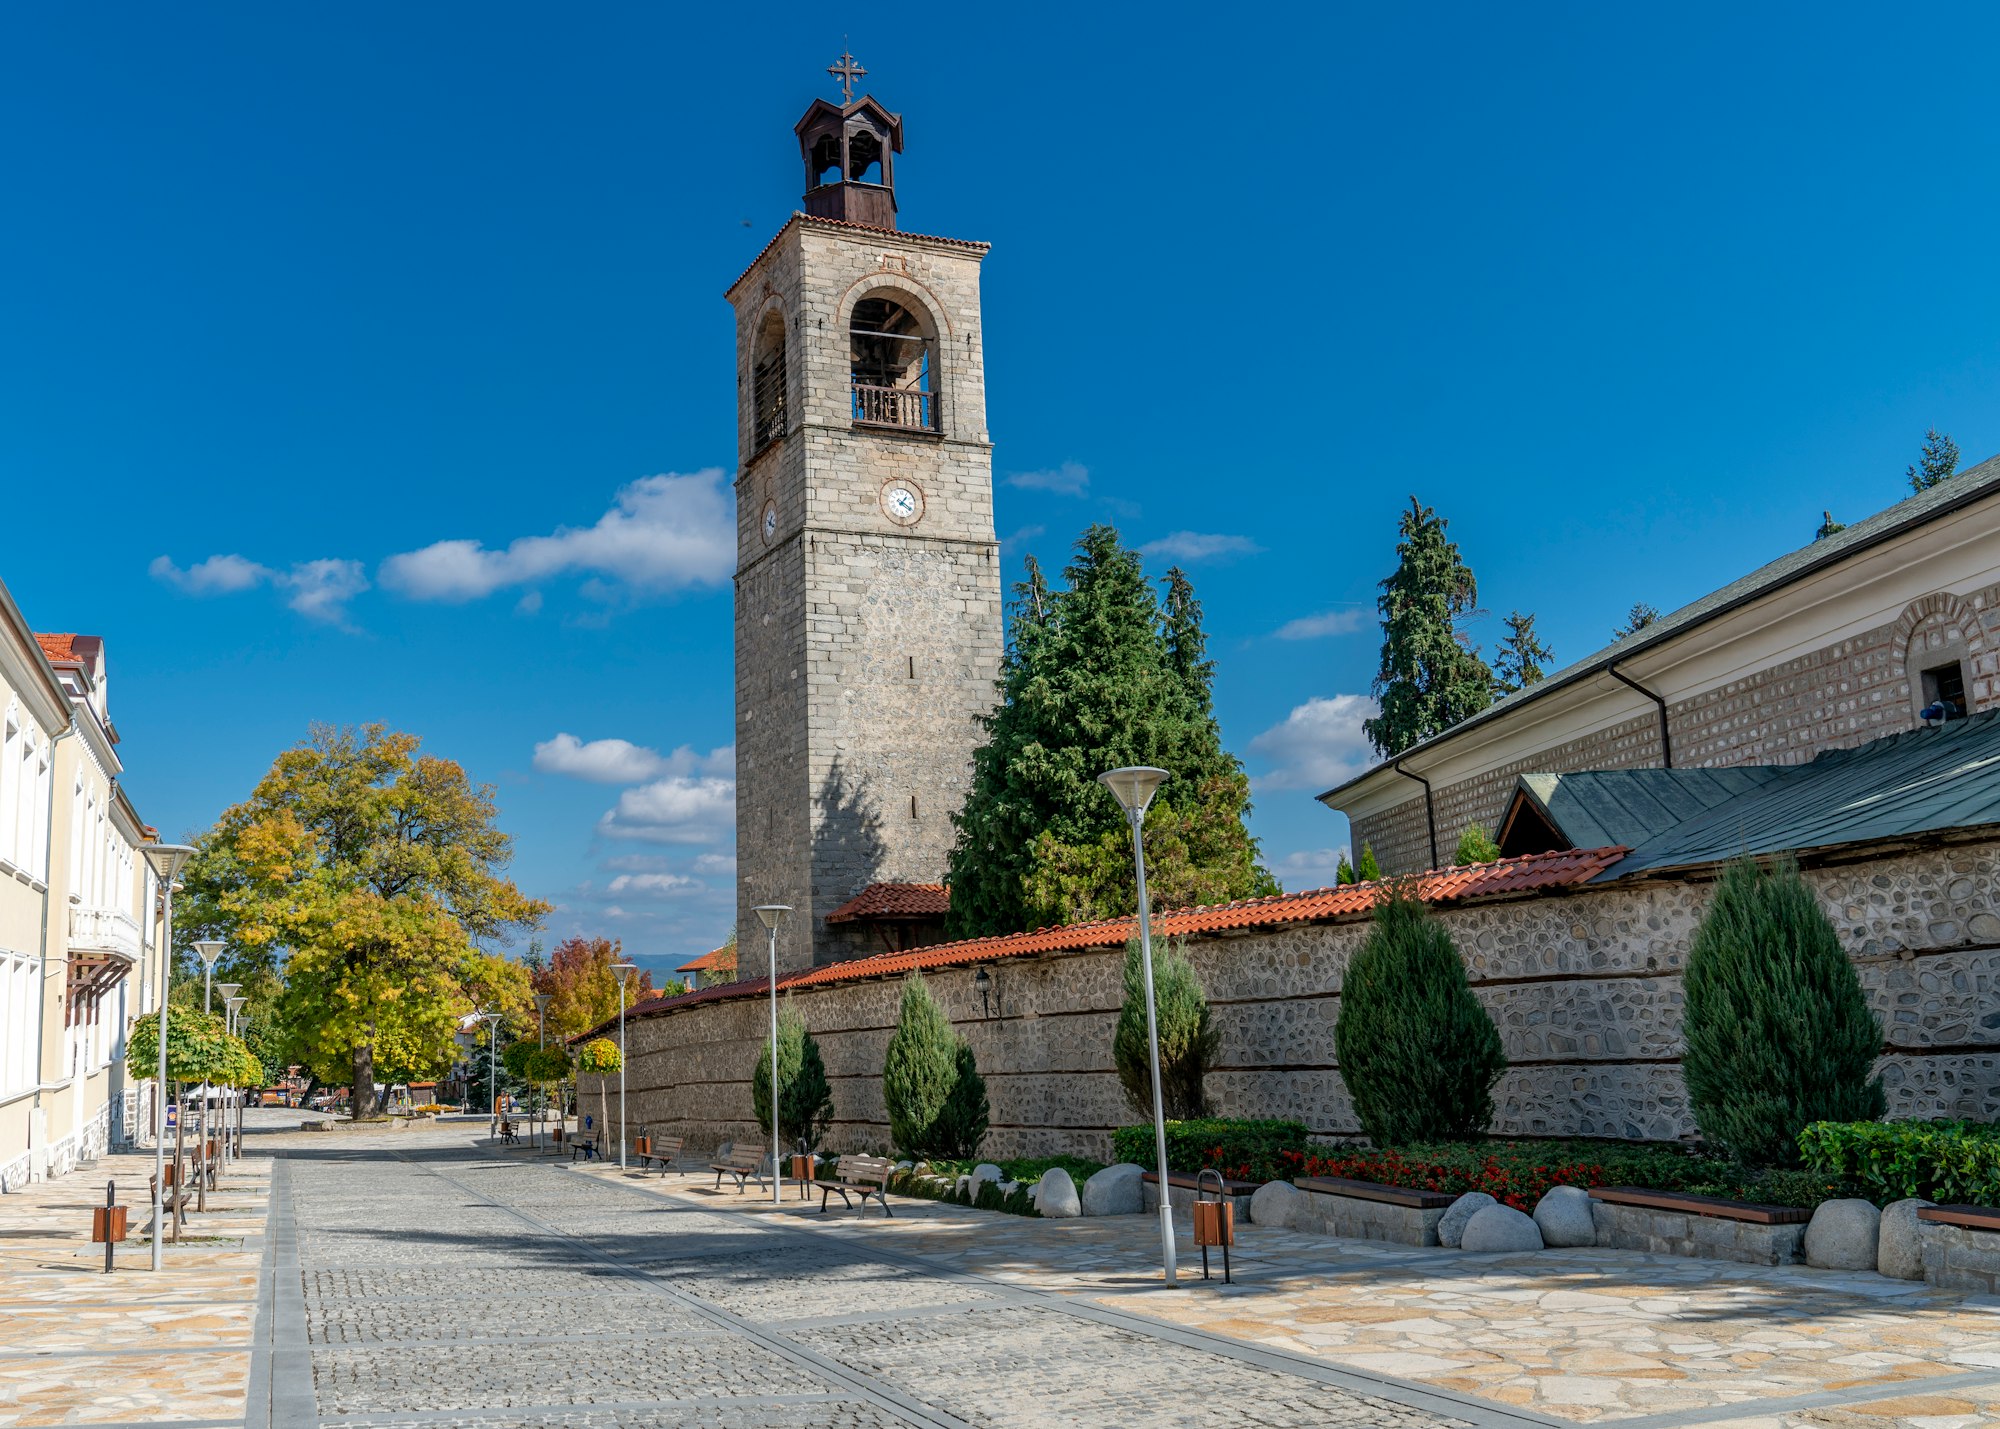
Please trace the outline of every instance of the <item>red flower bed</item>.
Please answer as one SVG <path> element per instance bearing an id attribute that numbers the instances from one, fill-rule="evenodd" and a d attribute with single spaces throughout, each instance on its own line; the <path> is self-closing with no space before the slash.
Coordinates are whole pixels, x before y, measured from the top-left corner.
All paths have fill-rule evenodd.
<path id="1" fill-rule="evenodd" d="M 1281 1152 L 1290 1176 L 1329 1176 L 1453 1194 L 1484 1192 L 1504 1204 L 1529 1213 L 1547 1190 L 1556 1185 L 1584 1187 L 1607 1184 L 1613 1180 L 1602 1165 L 1584 1162 L 1530 1164 L 1475 1154 L 1449 1157 L 1407 1156 L 1399 1151 L 1358 1149 L 1326 1155 Z"/>

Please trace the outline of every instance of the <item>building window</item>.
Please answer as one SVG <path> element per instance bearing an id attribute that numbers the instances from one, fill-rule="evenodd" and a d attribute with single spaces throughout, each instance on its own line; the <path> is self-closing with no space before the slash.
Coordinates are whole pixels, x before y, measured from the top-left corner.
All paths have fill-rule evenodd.
<path id="1" fill-rule="evenodd" d="M 1925 718 L 1948 720 L 1964 718 L 1969 712 L 1963 663 L 1959 660 L 1922 670 L 1920 677 L 1923 703 L 1922 711 Z"/>
<path id="2" fill-rule="evenodd" d="M 753 403 L 752 451 L 757 451 L 782 437 L 788 428 L 787 373 L 784 320 L 781 313 L 773 311 L 766 315 L 759 330 L 753 361 L 752 399 Z"/>
<path id="3" fill-rule="evenodd" d="M 935 335 L 918 310 L 887 298 L 868 298 L 856 303 L 850 327 L 853 421 L 866 424 L 929 431 L 939 430 L 934 374 Z"/>

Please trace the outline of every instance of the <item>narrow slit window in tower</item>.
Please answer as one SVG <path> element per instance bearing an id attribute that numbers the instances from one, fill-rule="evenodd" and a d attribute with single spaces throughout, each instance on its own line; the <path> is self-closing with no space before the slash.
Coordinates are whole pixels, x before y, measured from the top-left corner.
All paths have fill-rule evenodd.
<path id="1" fill-rule="evenodd" d="M 768 314 L 759 333 L 753 371 L 753 452 L 782 437 L 788 426 L 786 391 L 787 380 L 784 323 L 781 313 L 773 312 Z"/>

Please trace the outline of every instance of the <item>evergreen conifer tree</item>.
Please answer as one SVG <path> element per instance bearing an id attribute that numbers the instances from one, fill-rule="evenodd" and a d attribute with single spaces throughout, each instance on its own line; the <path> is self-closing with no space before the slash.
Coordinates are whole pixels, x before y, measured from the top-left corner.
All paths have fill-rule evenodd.
<path id="1" fill-rule="evenodd" d="M 1356 873 L 1353 865 L 1350 861 L 1347 851 L 1343 849 L 1339 856 L 1336 868 L 1335 881 L 1336 886 L 1356 883 Z"/>
<path id="2" fill-rule="evenodd" d="M 1493 671 L 1495 697 L 1518 691 L 1542 680 L 1553 657 L 1551 650 L 1540 641 L 1534 629 L 1535 615 L 1514 611 L 1506 619 L 1507 634 L 1496 651 Z"/>
<path id="3" fill-rule="evenodd" d="M 1691 942 L 1684 977 L 1683 1072 L 1695 1121 L 1706 1138 L 1748 1164 L 1795 1164 L 1799 1132 L 1812 1121 L 1872 1121 L 1884 1114 L 1885 1094 L 1873 1065 L 1883 1047 L 1883 1033 L 1835 929 L 1795 865 L 1787 860 L 1767 870 L 1745 857 L 1727 867 Z"/>
<path id="4" fill-rule="evenodd" d="M 972 786 L 955 822 L 958 836 L 949 862 L 949 929 L 954 936 L 980 936 L 1083 917 L 1131 914 L 1135 906 L 1127 823 L 1097 774 L 1126 765 L 1156 765 L 1172 773 L 1149 813 L 1146 835 L 1150 861 L 1158 844 L 1157 896 L 1164 902 L 1217 901 L 1277 891 L 1245 827 L 1250 788 L 1237 760 L 1224 749 L 1207 701 L 1210 675 L 1198 605 L 1184 575 L 1169 579 L 1169 611 L 1146 580 L 1138 556 L 1121 545 L 1115 528 L 1098 524 L 1083 534 L 1061 590 L 1049 591 L 1037 567 L 1016 587 L 997 710 L 986 719 L 987 742 L 975 752 Z"/>
<path id="5" fill-rule="evenodd" d="M 833 1099 L 820 1050 L 797 1012 L 787 1004 L 780 1012 L 778 1027 L 779 1138 L 788 1149 L 803 1141 L 808 1152 L 817 1150 L 833 1117 Z M 752 1087 L 755 1116 L 760 1126 L 768 1128 L 771 1123 L 771 1041 L 764 1039 Z"/>
<path id="6" fill-rule="evenodd" d="M 1462 832 L 1456 848 L 1454 862 L 1456 866 L 1468 866 L 1496 861 L 1501 856 L 1498 845 L 1482 825 L 1471 822 Z"/>
<path id="7" fill-rule="evenodd" d="M 1830 510 L 1823 510 L 1823 520 L 1821 526 L 1816 530 L 1814 538 L 1817 542 L 1846 529 L 1846 523 L 1836 521 L 1831 515 Z"/>
<path id="8" fill-rule="evenodd" d="M 1364 843 L 1355 870 L 1357 881 L 1364 882 L 1380 879 L 1382 875 L 1371 845 Z"/>
<path id="9" fill-rule="evenodd" d="M 1163 1107 L 1168 1120 L 1193 1120 L 1207 1115 L 1205 1075 L 1219 1048 L 1221 1032 L 1213 1027 L 1205 993 L 1186 953 L 1184 940 L 1177 943 L 1162 939 L 1154 944 L 1153 968 Z M 1152 1115 L 1151 1064 L 1147 1033 L 1142 951 L 1136 936 L 1128 941 L 1123 973 L 1124 999 L 1114 1033 L 1113 1060 L 1121 1086 L 1133 1110 L 1146 1118 Z"/>
<path id="10" fill-rule="evenodd" d="M 1614 629 L 1612 636 L 1613 641 L 1621 640 L 1644 629 L 1657 621 L 1661 616 L 1657 608 L 1647 602 L 1635 602 L 1630 608 L 1624 624 Z"/>
<path id="11" fill-rule="evenodd" d="M 1447 539 L 1447 522 L 1413 497 L 1401 519 L 1397 569 L 1382 583 L 1378 606 L 1384 635 L 1379 669 L 1372 686 L 1381 712 L 1364 722 L 1364 731 L 1379 754 L 1390 757 L 1459 723 L 1492 702 L 1493 675 L 1472 645 L 1462 635 L 1458 625 L 1477 608 L 1476 580 L 1454 543 Z"/>
<path id="12" fill-rule="evenodd" d="M 1463 962 L 1447 930 L 1423 905 L 1400 890 L 1394 890 L 1375 908 L 1373 928 L 1344 973 L 1335 1032 L 1339 1068 L 1362 1128 L 1377 1146 L 1480 1137 L 1492 1118 L 1492 1088 L 1507 1065 L 1497 1028 L 1470 988 Z"/>
<path id="13" fill-rule="evenodd" d="M 884 1056 L 883 1091 L 894 1146 L 912 1157 L 961 1157 L 974 1153 L 987 1127 L 987 1096 L 970 1049 L 955 1032 L 921 975 L 912 971 L 904 981 L 897 1026 Z"/>
<path id="14" fill-rule="evenodd" d="M 1905 470 L 1912 492 L 1922 493 L 1955 474 L 1960 453 L 1952 438 L 1933 429 L 1927 430 L 1925 442 L 1917 462 Z"/>

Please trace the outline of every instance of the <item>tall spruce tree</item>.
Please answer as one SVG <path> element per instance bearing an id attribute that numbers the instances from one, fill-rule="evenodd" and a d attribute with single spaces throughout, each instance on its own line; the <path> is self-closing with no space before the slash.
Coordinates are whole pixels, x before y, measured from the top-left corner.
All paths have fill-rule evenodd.
<path id="1" fill-rule="evenodd" d="M 1384 635 L 1380 664 L 1373 687 L 1381 712 L 1364 723 L 1364 731 L 1379 754 L 1390 757 L 1455 725 L 1492 702 L 1493 675 L 1476 650 L 1461 634 L 1460 622 L 1474 613 L 1477 605 L 1476 579 L 1447 533 L 1447 521 L 1413 497 L 1399 522 L 1398 567 L 1382 584 L 1377 603 Z"/>
<path id="2" fill-rule="evenodd" d="M 885 1054 L 882 1089 L 894 1147 L 912 1156 L 964 1157 L 975 1153 L 988 1128 L 988 1100 L 970 1047 L 959 1037 L 920 974 L 913 971 L 904 981 L 897 1024 Z"/>
<path id="3" fill-rule="evenodd" d="M 1548 664 L 1553 660 L 1552 651 L 1540 641 L 1534 629 L 1535 614 L 1513 611 L 1506 619 L 1507 634 L 1496 651 L 1493 674 L 1495 697 L 1519 691 L 1545 678 Z"/>
<path id="4" fill-rule="evenodd" d="M 1691 942 L 1684 976 L 1683 1071 L 1692 1112 L 1703 1135 L 1744 1162 L 1787 1165 L 1798 1160 L 1798 1134 L 1813 1121 L 1869 1121 L 1882 1116 L 1886 1096 L 1873 1064 L 1883 1049 L 1883 1032 L 1833 925 L 1795 865 L 1787 860 L 1767 869 L 1744 857 L 1727 866 Z"/>
<path id="5" fill-rule="evenodd" d="M 1624 639 L 1648 627 L 1661 619 L 1659 610 L 1647 602 L 1639 601 L 1630 606 L 1625 622 L 1613 631 L 1611 638 L 1615 641 Z"/>
<path id="6" fill-rule="evenodd" d="M 1928 430 L 1918 461 L 1905 470 L 1912 492 L 1919 493 L 1928 490 L 1955 474 L 1960 454 L 1958 447 L 1950 437 L 1933 429 Z"/>
<path id="7" fill-rule="evenodd" d="M 958 835 L 949 866 L 951 933 L 976 936 L 1135 911 L 1128 828 L 1121 810 L 1096 777 L 1110 768 L 1144 764 L 1171 771 L 1146 821 L 1150 876 L 1161 903 L 1218 901 L 1277 891 L 1243 823 L 1249 807 L 1249 784 L 1237 760 L 1224 749 L 1208 703 L 1209 672 L 1199 606 L 1184 575 L 1170 577 L 1167 610 L 1113 527 L 1097 524 L 1080 538 L 1060 589 L 1050 590 L 1035 567 L 1016 587 L 997 709 L 986 719 L 987 741 L 975 754 L 972 787 L 955 821 Z"/>

